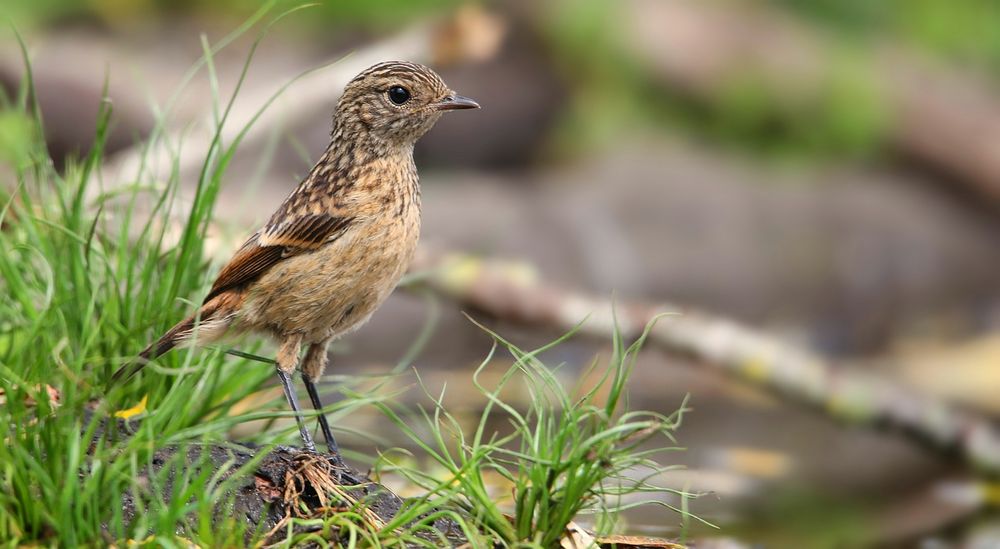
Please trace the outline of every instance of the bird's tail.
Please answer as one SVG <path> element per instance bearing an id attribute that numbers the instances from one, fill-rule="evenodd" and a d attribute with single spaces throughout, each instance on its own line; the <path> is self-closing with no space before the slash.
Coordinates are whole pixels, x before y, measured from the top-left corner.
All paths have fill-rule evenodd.
<path id="1" fill-rule="evenodd" d="M 137 359 L 119 368 L 110 379 L 110 385 L 127 381 L 136 374 L 150 361 L 166 353 L 176 347 L 181 346 L 193 339 L 197 333 L 200 342 L 206 343 L 214 339 L 228 326 L 231 315 L 225 314 L 221 295 L 204 304 L 198 312 L 176 324 L 159 338 L 140 352 Z"/>

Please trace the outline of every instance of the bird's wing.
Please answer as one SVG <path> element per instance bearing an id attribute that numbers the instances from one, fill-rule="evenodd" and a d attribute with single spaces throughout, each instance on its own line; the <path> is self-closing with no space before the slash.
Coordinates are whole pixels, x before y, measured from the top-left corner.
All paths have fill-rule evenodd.
<path id="1" fill-rule="evenodd" d="M 279 261 L 293 255 L 315 251 L 341 236 L 355 218 L 325 214 L 306 214 L 272 223 L 249 238 L 220 272 L 204 302 L 208 301 L 225 291 L 245 285 L 257 279 Z"/>

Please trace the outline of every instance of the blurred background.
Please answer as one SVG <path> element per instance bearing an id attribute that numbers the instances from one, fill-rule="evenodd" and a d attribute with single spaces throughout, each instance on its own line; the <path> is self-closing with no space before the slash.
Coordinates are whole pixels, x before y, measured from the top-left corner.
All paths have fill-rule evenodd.
<path id="1" fill-rule="evenodd" d="M 404 57 L 436 67 L 452 88 L 481 102 L 481 112 L 446 117 L 417 147 L 424 203 L 423 242 L 430 248 L 505 259 L 549 287 L 605 300 L 654 305 L 740 327 L 806 356 L 800 373 L 796 360 L 784 360 L 781 375 L 794 380 L 823 368 L 824 380 L 812 394 L 789 388 L 765 364 L 754 373 L 723 365 L 726 359 L 659 345 L 644 352 L 633 381 L 632 406 L 671 412 L 691 395 L 674 460 L 686 466 L 661 482 L 705 494 L 685 505 L 720 529 L 690 522 L 683 535 L 703 543 L 774 547 L 1000 547 L 996 486 L 990 480 L 1000 468 L 970 449 L 1000 413 L 1000 5 L 991 0 L 571 0 L 321 2 L 274 24 L 257 49 L 234 109 L 249 117 L 279 87 L 307 70 L 336 71 L 373 56 Z M 260 8 L 252 0 L 4 0 L 1 12 L 26 41 L 50 150 L 57 164 L 89 151 L 104 88 L 115 106 L 107 157 L 125 159 L 154 128 L 163 105 L 171 104 L 168 130 L 192 135 L 211 114 L 211 80 L 199 74 L 176 96 L 207 40 L 215 44 Z M 434 331 L 415 362 L 429 386 L 460 385 L 488 351 L 490 340 L 460 314 L 465 310 L 526 348 L 554 339 L 562 330 L 457 300 L 399 291 L 366 327 L 335 348 L 336 374 L 383 371 L 397 362 L 431 318 Z M 229 170 L 219 208 L 219 261 L 293 188 L 328 142 L 330 115 L 341 88 L 311 77 L 302 78 L 253 131 Z M 220 94 L 231 93 L 255 38 L 250 32 L 214 57 Z M 609 347 L 608 340 L 576 338 L 551 357 L 569 379 Z M 5 28 L 0 39 L 0 88 L 12 98 L 26 72 L 15 35 Z M 19 113 L 0 107 L 0 164 L 18 158 L 28 125 Z M 683 526 L 677 514 L 653 508 L 629 515 L 631 531 L 677 537 Z M 931 421 L 899 421 L 940 407 L 962 418 L 947 436 L 926 427 Z M 828 393 L 841 375 L 851 380 L 858 414 L 845 413 Z M 476 414 L 482 403 L 459 389 L 448 398 L 451 407 Z M 376 418 L 346 418 L 348 429 L 377 430 Z M 366 449 L 372 444 L 347 433 L 344 446 Z M 198 163 L 197 140 L 186 142 L 186 155 Z"/>

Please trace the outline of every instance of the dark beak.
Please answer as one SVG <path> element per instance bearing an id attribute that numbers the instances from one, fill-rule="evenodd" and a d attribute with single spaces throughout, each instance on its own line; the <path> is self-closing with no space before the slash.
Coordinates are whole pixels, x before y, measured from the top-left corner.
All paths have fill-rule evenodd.
<path id="1" fill-rule="evenodd" d="M 469 98 L 459 95 L 453 93 L 447 97 L 433 104 L 432 107 L 436 110 L 443 111 L 465 109 L 477 109 L 481 107 L 477 102 Z"/>

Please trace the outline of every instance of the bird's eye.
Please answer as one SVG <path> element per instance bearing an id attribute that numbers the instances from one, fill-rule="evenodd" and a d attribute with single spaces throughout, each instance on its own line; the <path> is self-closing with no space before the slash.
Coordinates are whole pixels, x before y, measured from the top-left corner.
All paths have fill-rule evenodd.
<path id="1" fill-rule="evenodd" d="M 411 97 L 410 93 L 406 88 L 397 85 L 390 88 L 387 92 L 389 98 L 391 102 L 397 105 L 402 105 L 408 101 Z"/>

